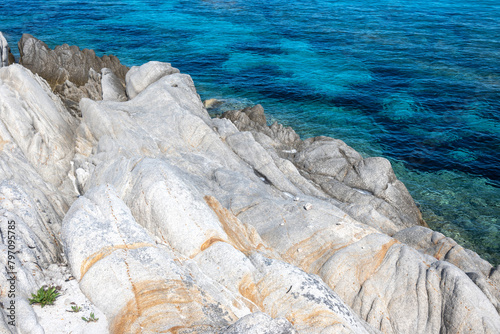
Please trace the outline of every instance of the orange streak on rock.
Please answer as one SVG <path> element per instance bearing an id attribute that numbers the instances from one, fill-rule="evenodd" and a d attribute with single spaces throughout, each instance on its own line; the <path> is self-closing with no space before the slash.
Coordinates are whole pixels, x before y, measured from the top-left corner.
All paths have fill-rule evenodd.
<path id="1" fill-rule="evenodd" d="M 134 244 L 126 245 L 122 245 L 108 246 L 103 248 L 97 252 L 91 255 L 85 260 L 82 262 L 80 270 L 81 276 L 80 280 L 82 280 L 87 271 L 97 262 L 102 259 L 108 256 L 112 253 L 117 250 L 124 249 L 134 249 L 146 247 L 156 247 L 155 245 L 147 243 L 136 243 Z"/>
<path id="2" fill-rule="evenodd" d="M 374 254 L 370 257 L 370 261 L 365 263 L 365 264 L 362 268 L 361 272 L 358 273 L 358 282 L 361 284 L 367 280 L 381 265 L 389 249 L 395 244 L 400 242 L 395 239 L 391 239 L 390 241 L 382 245 L 380 250 Z"/>
<path id="3" fill-rule="evenodd" d="M 214 244 L 214 243 L 219 242 L 226 242 L 226 241 L 220 238 L 216 237 L 211 237 L 211 238 L 207 240 L 202 244 L 200 248 L 202 252 L 208 248 Z"/>
<path id="4" fill-rule="evenodd" d="M 442 258 L 444 254 L 441 253 L 443 249 L 443 248 L 445 245 L 445 243 L 443 242 L 438 250 L 434 255 L 434 256 L 437 260 L 441 260 L 441 258 Z"/>
<path id="5" fill-rule="evenodd" d="M 310 273 L 317 274 L 325 262 L 337 251 L 349 245 L 349 243 L 343 244 L 340 245 L 326 238 L 322 237 L 326 231 L 324 230 L 319 230 L 309 237 L 294 245 L 283 254 L 283 258 L 289 262 L 294 264 L 306 271 Z M 299 248 L 301 252 L 298 252 Z"/>
<path id="6" fill-rule="evenodd" d="M 195 332 L 197 327 L 202 332 L 212 328 L 211 321 L 203 311 L 205 305 L 218 305 L 208 295 L 202 295 L 201 291 L 194 286 L 185 284 L 182 280 L 153 280 L 149 281 L 135 282 L 135 298 L 130 300 L 127 304 L 111 322 L 110 332 L 114 334 L 133 333 L 181 333 L 187 330 Z M 229 319 L 238 319 L 229 309 L 222 310 Z"/>
<path id="7" fill-rule="evenodd" d="M 225 232 L 230 239 L 228 243 L 246 255 L 257 249 L 265 253 L 268 257 L 279 258 L 279 257 L 274 250 L 266 246 L 256 231 L 243 225 L 235 215 L 221 205 L 217 199 L 211 196 L 205 196 L 204 198 L 209 207 L 212 209 L 217 216 Z"/>
<path id="8" fill-rule="evenodd" d="M 252 303 L 247 304 L 247 308 L 248 306 L 252 312 L 260 311 L 264 311 L 265 309 L 263 305 L 263 301 L 264 299 L 261 292 L 258 289 L 253 279 L 250 275 L 247 275 L 242 278 L 240 282 L 239 289 L 240 294 L 248 300 L 252 302 Z"/>

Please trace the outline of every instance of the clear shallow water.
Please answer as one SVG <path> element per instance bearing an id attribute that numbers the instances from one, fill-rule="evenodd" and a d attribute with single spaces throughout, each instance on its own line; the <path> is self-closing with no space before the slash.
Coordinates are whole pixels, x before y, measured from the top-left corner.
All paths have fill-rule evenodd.
<path id="1" fill-rule="evenodd" d="M 376 2 L 368 1 L 229 0 L 155 1 L 30 1 L 28 6 L 19 1 L 4 0 L 0 5 L 0 28 L 17 54 L 16 44 L 22 33 L 27 32 L 44 41 L 51 47 L 64 43 L 95 49 L 98 54 L 115 54 L 127 65 L 138 65 L 151 60 L 167 61 L 192 76 L 202 98 L 226 98 L 238 104 L 262 103 L 271 119 L 290 125 L 303 137 L 326 135 L 341 139 L 367 156 L 384 156 L 391 160 L 397 175 L 407 186 L 431 226 L 473 249 L 495 265 L 500 263 L 500 2 L 479 0 L 474 3 L 462 0 L 415 1 L 381 0 Z"/>

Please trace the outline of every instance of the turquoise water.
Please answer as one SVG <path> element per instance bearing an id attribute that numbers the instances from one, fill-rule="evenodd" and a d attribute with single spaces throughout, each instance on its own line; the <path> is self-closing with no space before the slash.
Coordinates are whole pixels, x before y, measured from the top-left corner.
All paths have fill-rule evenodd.
<path id="1" fill-rule="evenodd" d="M 150 1 L 30 1 L 28 6 L 25 2 L 4 0 L 0 6 L 0 28 L 17 54 L 16 43 L 25 31 L 53 46 L 64 43 L 95 49 L 98 54 L 114 54 L 129 66 L 153 60 L 167 61 L 192 76 L 202 98 L 221 98 L 229 100 L 225 106 L 261 103 L 271 119 L 293 126 L 302 137 L 326 135 L 341 139 L 367 156 L 384 156 L 391 160 L 398 176 L 407 186 L 431 226 L 473 249 L 495 265 L 500 262 L 500 2 L 487 0 L 399 1 L 395 0 L 363 1 L 232 0 Z"/>

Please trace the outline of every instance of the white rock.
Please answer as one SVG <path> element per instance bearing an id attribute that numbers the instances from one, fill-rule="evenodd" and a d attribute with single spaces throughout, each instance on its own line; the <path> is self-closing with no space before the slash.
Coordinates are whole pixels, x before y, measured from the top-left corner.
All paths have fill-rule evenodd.
<path id="1" fill-rule="evenodd" d="M 129 98 L 132 99 L 135 97 L 147 87 L 151 84 L 157 81 L 164 76 L 169 75 L 175 73 L 179 73 L 178 69 L 174 68 L 168 63 L 163 63 L 155 61 L 151 61 L 139 67 L 134 66 L 127 72 L 126 77 L 126 91 Z"/>
<path id="2" fill-rule="evenodd" d="M 81 289 L 98 308 L 103 310 L 111 324 L 110 332 L 121 333 L 140 330 L 155 332 L 172 328 L 187 328 L 195 326 L 217 326 L 237 318 L 231 310 L 235 306 L 221 304 L 217 295 L 211 296 L 206 287 L 193 281 L 192 275 L 184 269 L 165 251 L 158 247 L 141 226 L 137 224 L 126 206 L 116 195 L 110 186 L 101 186 L 88 192 L 74 203 L 64 220 L 63 239 L 66 253 L 74 275 L 80 282 Z M 214 311 L 210 316 L 207 312 L 208 308 Z M 161 318 L 154 316 L 159 313 L 163 314 Z"/>
<path id="3" fill-rule="evenodd" d="M 111 70 L 107 68 L 103 68 L 101 71 L 102 77 L 101 81 L 102 85 L 102 100 L 119 101 L 126 101 L 127 99 L 125 88 L 118 77 Z"/>
<path id="4" fill-rule="evenodd" d="M 61 186 L 66 179 L 74 152 L 74 137 L 75 121 L 63 106 L 61 101 L 51 91 L 45 81 L 17 63 L 7 67 L 0 68 L 0 97 L 2 104 L 0 111 L 0 120 L 13 136 L 10 140 L 14 141 L 22 151 L 25 156 L 45 181 L 55 186 Z"/>
<path id="5" fill-rule="evenodd" d="M 7 41 L 1 32 L 0 33 L 0 67 L 4 67 L 9 65 L 8 61 L 8 57 L 9 49 Z"/>

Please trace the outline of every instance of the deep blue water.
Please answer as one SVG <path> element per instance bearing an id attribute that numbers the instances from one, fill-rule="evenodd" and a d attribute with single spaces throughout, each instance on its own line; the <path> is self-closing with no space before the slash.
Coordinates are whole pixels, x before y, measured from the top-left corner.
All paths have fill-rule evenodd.
<path id="1" fill-rule="evenodd" d="M 366 156 L 384 156 L 391 160 L 397 175 L 407 186 L 431 226 L 473 249 L 495 265 L 500 263 L 500 3 L 490 0 L 466 1 L 462 0 L 412 1 L 387 0 L 369 1 L 228 0 L 114 1 L 4 1 L 0 5 L 0 28 L 17 54 L 16 43 L 25 31 L 44 41 L 51 47 L 64 43 L 95 49 L 98 54 L 114 54 L 130 67 L 152 60 L 166 61 L 192 76 L 202 98 L 222 98 L 227 100 L 226 108 L 261 103 L 271 119 L 292 126 L 303 137 L 326 135 L 341 139 Z"/>

